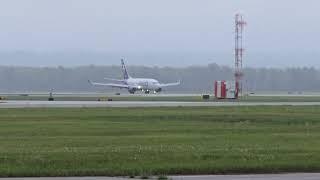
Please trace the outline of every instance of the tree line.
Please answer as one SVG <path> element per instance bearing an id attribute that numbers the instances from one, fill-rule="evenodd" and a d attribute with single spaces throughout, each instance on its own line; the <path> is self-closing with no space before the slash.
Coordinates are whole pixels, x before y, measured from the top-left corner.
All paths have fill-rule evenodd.
<path id="1" fill-rule="evenodd" d="M 101 92 L 116 91 L 109 88 L 99 88 L 90 86 L 88 80 L 103 82 L 109 82 L 103 79 L 105 77 L 117 78 L 122 79 L 122 74 L 120 66 L 102 66 L 88 65 L 90 66 L 70 67 L 29 67 L 7 66 L 0 66 L 0 92 L 47 92 L 52 89 L 57 92 Z M 154 78 L 164 83 L 173 82 L 181 80 L 181 85 L 166 89 L 171 92 L 200 93 L 212 93 L 215 80 L 233 80 L 233 69 L 226 66 L 220 66 L 214 63 L 206 66 L 192 66 L 180 68 L 176 67 L 156 67 L 134 66 L 129 66 L 128 70 L 131 76 L 136 77 L 143 77 Z M 320 90 L 320 70 L 310 67 L 302 67 L 300 68 L 245 68 L 244 72 L 243 89 L 249 91 L 316 91 Z"/>

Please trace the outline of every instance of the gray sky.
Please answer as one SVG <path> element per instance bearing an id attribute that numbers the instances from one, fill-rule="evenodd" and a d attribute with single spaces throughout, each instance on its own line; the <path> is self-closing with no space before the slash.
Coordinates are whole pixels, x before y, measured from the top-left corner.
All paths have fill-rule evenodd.
<path id="1" fill-rule="evenodd" d="M 233 19 L 236 12 L 242 12 L 248 22 L 245 38 L 245 44 L 247 51 L 247 60 L 245 64 L 249 66 L 304 66 L 315 66 L 320 67 L 319 58 L 320 26 L 319 22 L 320 14 L 319 8 L 320 4 L 319 0 L 186 0 L 0 0 L 0 52 L 11 52 L 22 51 L 42 53 L 67 52 L 90 52 L 128 54 L 162 54 L 171 53 L 182 54 L 187 53 L 202 54 L 199 64 L 211 61 L 221 64 L 232 64 L 233 42 Z M 0 60 L 0 64 L 28 65 L 30 63 L 22 60 L 12 61 Z M 92 61 L 88 60 L 79 64 L 104 64 L 113 63 L 115 61 L 101 60 Z M 129 64 L 143 64 L 146 60 L 151 66 L 150 59 L 131 60 Z M 185 64 L 198 64 L 197 60 L 185 58 Z M 65 64 L 72 65 L 78 65 L 77 60 L 71 59 Z M 215 59 L 215 54 L 224 53 L 224 58 Z M 41 65 L 55 65 L 42 59 Z M 290 58 L 299 56 L 303 58 L 291 61 Z M 157 61 L 155 65 L 164 65 Z M 177 60 L 174 64 L 180 63 L 181 60 Z M 304 55 L 312 58 L 304 59 Z M 171 65 L 168 61 L 162 62 Z M 259 58 L 261 54 L 265 58 Z M 271 62 L 266 62 L 269 58 Z"/>

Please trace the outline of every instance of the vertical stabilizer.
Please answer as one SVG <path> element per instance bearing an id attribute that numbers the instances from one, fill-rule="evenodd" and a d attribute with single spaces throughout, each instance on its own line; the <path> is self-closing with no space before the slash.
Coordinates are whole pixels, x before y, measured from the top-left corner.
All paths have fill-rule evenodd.
<path id="1" fill-rule="evenodd" d="M 123 75 L 123 77 L 125 80 L 130 78 L 129 74 L 128 73 L 123 59 L 121 59 L 121 63 Z"/>

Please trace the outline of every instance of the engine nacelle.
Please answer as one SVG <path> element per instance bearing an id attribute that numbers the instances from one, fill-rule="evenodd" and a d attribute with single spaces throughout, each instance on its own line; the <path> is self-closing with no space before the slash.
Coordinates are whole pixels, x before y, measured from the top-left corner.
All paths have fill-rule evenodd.
<path id="1" fill-rule="evenodd" d="M 162 88 L 159 88 L 154 91 L 158 93 L 162 91 Z"/>
<path id="2" fill-rule="evenodd" d="M 128 90 L 130 94 L 134 94 L 136 92 L 136 88 L 129 88 Z"/>

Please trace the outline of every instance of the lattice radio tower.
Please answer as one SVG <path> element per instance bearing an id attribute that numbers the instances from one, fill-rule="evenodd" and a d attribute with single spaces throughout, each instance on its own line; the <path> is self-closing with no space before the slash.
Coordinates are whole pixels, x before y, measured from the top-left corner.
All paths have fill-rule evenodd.
<path id="1" fill-rule="evenodd" d="M 242 69 L 243 55 L 244 51 L 243 44 L 243 34 L 246 23 L 244 20 L 242 15 L 240 14 L 236 14 L 235 17 L 235 79 L 237 86 L 237 94 L 241 94 L 242 92 L 242 78 L 244 74 L 243 73 Z"/>

